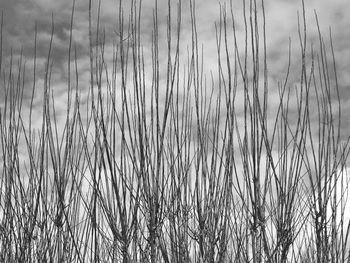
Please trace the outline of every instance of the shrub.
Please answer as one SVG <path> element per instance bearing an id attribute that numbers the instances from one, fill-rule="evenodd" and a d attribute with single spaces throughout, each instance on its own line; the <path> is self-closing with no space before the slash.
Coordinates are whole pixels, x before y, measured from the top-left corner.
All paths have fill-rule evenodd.
<path id="1" fill-rule="evenodd" d="M 62 81 L 54 83 L 54 18 L 45 65 L 37 61 L 37 30 L 34 39 L 33 64 L 30 68 L 31 76 L 26 75 L 26 64 L 22 54 L 16 59 L 12 53 L 0 55 L 1 89 L 0 130 L 2 158 L 0 192 L 0 258 L 2 262 L 284 262 L 349 262 L 349 221 L 345 214 L 348 189 L 347 161 L 349 150 L 348 140 L 341 132 L 341 107 L 332 37 L 328 48 L 319 30 L 318 45 L 308 44 L 304 6 L 298 26 L 300 56 L 297 67 L 291 63 L 291 47 L 283 81 L 274 84 L 269 77 L 266 38 L 264 2 L 243 1 L 244 43 L 241 47 L 233 7 L 220 6 L 220 20 L 215 24 L 217 61 L 208 78 L 206 62 L 198 35 L 194 0 L 189 2 L 189 17 L 191 24 L 190 41 L 186 47 L 182 40 L 183 3 L 168 4 L 165 27 L 160 21 L 156 0 L 154 10 L 150 45 L 144 41 L 142 26 L 142 1 L 130 1 L 129 14 L 120 0 L 115 43 L 112 49 L 105 43 L 105 32 L 99 20 L 100 5 L 96 21 L 92 13 L 94 7 L 89 0 L 89 76 L 80 76 L 76 45 L 72 42 L 75 1 L 73 2 L 66 68 L 67 74 L 63 93 L 67 95 L 64 115 L 57 104 L 57 85 L 63 85 Z M 290 80 L 290 69 L 299 78 Z"/>

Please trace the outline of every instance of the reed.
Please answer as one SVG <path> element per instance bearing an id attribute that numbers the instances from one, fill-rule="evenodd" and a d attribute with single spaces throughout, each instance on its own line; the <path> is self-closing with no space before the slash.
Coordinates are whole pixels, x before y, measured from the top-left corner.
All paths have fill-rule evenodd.
<path id="1" fill-rule="evenodd" d="M 286 71 L 275 84 L 269 76 L 268 48 L 266 38 L 264 1 L 243 1 L 241 10 L 244 28 L 243 42 L 238 35 L 236 15 L 233 6 L 218 6 L 221 15 L 215 26 L 217 62 L 208 74 L 206 59 L 197 26 L 196 2 L 168 1 L 167 14 L 159 14 L 157 0 L 154 5 L 150 42 L 144 41 L 142 1 L 119 2 L 118 22 L 113 47 L 106 43 L 106 33 L 100 19 L 101 1 L 88 3 L 89 30 L 88 43 L 89 74 L 81 77 L 76 45 L 73 40 L 75 0 L 72 7 L 66 66 L 67 77 L 64 81 L 65 107 L 57 106 L 57 88 L 54 80 L 55 60 L 53 55 L 55 28 L 53 17 L 45 64 L 37 61 L 37 28 L 34 33 L 33 65 L 26 64 L 24 55 L 4 54 L 2 42 L 4 23 L 1 19 L 0 60 L 1 99 L 0 112 L 1 163 L 0 200 L 0 262 L 259 262 L 350 262 L 349 238 L 350 224 L 346 214 L 349 176 L 347 172 L 350 139 L 341 133 L 341 102 L 331 33 L 325 40 L 321 34 L 316 12 L 314 21 L 318 29 L 318 43 L 309 43 L 304 4 L 298 22 L 299 52 L 296 63 L 292 63 L 291 41 L 286 56 Z M 189 15 L 191 41 L 183 36 L 184 4 Z"/>

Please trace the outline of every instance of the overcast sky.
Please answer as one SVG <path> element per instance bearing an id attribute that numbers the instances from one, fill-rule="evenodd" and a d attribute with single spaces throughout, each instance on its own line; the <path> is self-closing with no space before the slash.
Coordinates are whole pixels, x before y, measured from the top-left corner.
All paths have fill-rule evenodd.
<path id="1" fill-rule="evenodd" d="M 0 0 L 0 9 L 3 13 L 4 24 L 3 29 L 3 66 L 9 61 L 11 50 L 16 59 L 22 47 L 25 58 L 28 77 L 31 73 L 33 62 L 33 47 L 35 22 L 37 26 L 37 64 L 44 65 L 47 55 L 51 29 L 51 17 L 52 13 L 55 26 L 53 58 L 54 62 L 52 86 L 55 90 L 55 104 L 59 119 L 61 112 L 63 120 L 66 109 L 65 97 L 67 73 L 67 58 L 72 0 Z M 331 27 L 337 65 L 343 112 L 343 124 L 342 128 L 343 136 L 348 136 L 350 131 L 349 113 L 350 109 L 350 19 L 348 13 L 350 9 L 350 0 L 305 0 L 306 16 L 309 40 L 317 45 L 317 34 L 314 10 L 317 12 L 321 30 L 328 46 L 329 27 Z M 271 86 L 276 86 L 277 81 L 283 81 L 288 59 L 288 45 L 290 37 L 292 44 L 292 60 L 297 61 L 300 57 L 297 30 L 297 11 L 302 9 L 301 1 L 285 0 L 265 0 L 268 58 L 268 63 Z M 229 1 L 221 0 L 197 0 L 196 10 L 199 41 L 203 44 L 206 70 L 215 69 L 216 58 L 215 35 L 214 23 L 219 21 L 219 4 L 226 4 L 229 8 Z M 77 49 L 80 85 L 88 87 L 89 73 L 88 8 L 88 0 L 77 0 L 73 26 L 73 41 Z M 101 13 L 101 25 L 106 29 L 106 50 L 110 50 L 118 23 L 118 0 L 102 0 Z M 152 24 L 152 9 L 154 5 L 154 0 L 143 0 L 143 7 L 142 27 L 146 47 L 151 37 L 147 35 Z M 187 0 L 183 0 L 183 13 L 182 36 L 185 43 L 189 42 L 191 28 Z M 237 21 L 237 33 L 239 38 L 243 38 L 242 4 L 240 0 L 232 0 Z M 159 19 L 164 23 L 167 10 L 165 0 L 159 0 Z M 43 80 L 43 75 L 39 66 L 37 78 L 38 87 Z M 290 78 L 291 83 L 296 82 L 299 72 L 292 72 Z M 42 106 L 39 100 L 34 102 L 34 110 L 40 110 Z M 96 19 L 97 1 L 94 1 L 94 16 Z M 35 118 L 33 125 L 39 124 L 41 118 Z M 27 87 L 29 91 L 32 84 L 29 76 Z M 272 99 L 277 95 L 272 92 L 270 95 Z M 29 103 L 24 102 L 24 111 Z M 186 54 L 186 50 L 182 50 L 183 54 Z M 238 103 L 243 101 L 238 98 Z"/>
<path id="2" fill-rule="evenodd" d="M 54 88 L 59 91 L 56 100 L 56 108 L 64 111 L 66 106 L 63 100 L 67 76 L 66 69 L 72 0 L 0 0 L 0 9 L 3 13 L 4 18 L 3 39 L 3 63 L 9 60 L 11 48 L 15 58 L 22 48 L 25 56 L 27 71 L 31 72 L 33 57 L 34 29 L 35 23 L 37 24 L 37 62 L 44 64 L 47 55 L 51 29 L 51 17 L 52 13 L 55 27 L 53 58 L 54 58 L 53 81 Z M 329 27 L 331 27 L 337 64 L 342 103 L 345 115 L 350 109 L 350 20 L 347 12 L 350 8 L 350 0 L 305 0 L 306 16 L 309 40 L 317 45 L 317 34 L 314 10 L 317 12 L 321 30 L 328 44 Z M 302 9 L 301 1 L 277 0 L 265 0 L 269 74 L 272 86 L 275 82 L 284 80 L 288 57 L 288 43 L 290 37 L 292 42 L 293 59 L 298 59 L 299 42 L 297 32 L 297 11 Z M 216 58 L 215 35 L 214 23 L 219 21 L 219 4 L 230 6 L 228 0 L 197 0 L 196 6 L 199 41 L 203 44 L 206 70 L 215 69 Z M 88 0 L 77 0 L 73 26 L 73 41 L 77 48 L 80 83 L 88 82 L 89 73 L 88 46 Z M 102 0 L 101 13 L 101 25 L 105 28 L 107 39 L 106 49 L 111 48 L 118 22 L 118 1 L 112 0 Z M 147 34 L 152 24 L 152 11 L 154 4 L 154 0 L 144 0 L 142 11 L 142 29 L 145 35 L 146 46 L 151 37 Z M 187 44 L 190 37 L 190 30 L 188 1 L 183 1 L 182 36 Z M 233 0 L 234 13 L 237 18 L 237 34 L 243 39 L 242 0 Z M 159 19 L 164 23 L 167 10 L 166 1 L 159 1 Z M 343 119 L 343 133 L 350 131 L 348 118 Z M 93 1 L 94 16 L 96 17 L 97 1 Z M 296 71 L 291 76 L 291 81 L 299 75 Z M 43 80 L 38 73 L 38 83 Z M 186 50 L 181 51 L 186 55 Z"/>

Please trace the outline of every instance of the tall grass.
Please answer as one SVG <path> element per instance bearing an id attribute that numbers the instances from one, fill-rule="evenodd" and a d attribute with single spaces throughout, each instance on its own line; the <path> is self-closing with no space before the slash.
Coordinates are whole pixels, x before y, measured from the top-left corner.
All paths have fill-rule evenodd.
<path id="1" fill-rule="evenodd" d="M 26 64 L 24 55 L 3 54 L 3 18 L 1 23 L 0 60 L 1 99 L 0 118 L 1 153 L 0 212 L 0 262 L 350 262 L 349 238 L 350 224 L 344 214 L 348 191 L 348 138 L 341 134 L 341 102 L 331 33 L 327 41 L 321 36 L 316 13 L 315 20 L 318 30 L 318 43 L 309 43 L 304 6 L 298 24 L 300 50 L 297 67 L 292 65 L 291 46 L 287 55 L 286 71 L 280 82 L 274 84 L 269 77 L 264 2 L 243 1 L 244 46 L 240 45 L 233 6 L 220 6 L 220 18 L 215 25 L 217 64 L 212 66 L 210 75 L 206 74 L 206 62 L 197 29 L 195 1 L 189 1 L 191 39 L 187 46 L 182 40 L 184 3 L 168 1 L 165 30 L 161 24 L 156 0 L 152 16 L 151 42 L 144 42 L 141 1 L 131 0 L 127 10 L 123 2 L 119 0 L 118 25 L 112 52 L 106 44 L 106 33 L 100 23 L 100 3 L 96 6 L 89 0 L 89 81 L 85 84 L 80 78 L 77 48 L 73 40 L 75 1 L 73 1 L 69 42 L 67 46 L 65 114 L 55 103 L 55 85 L 51 83 L 55 63 L 53 54 L 55 29 L 53 18 L 46 61 L 42 71 L 37 64 L 37 29 L 34 34 L 33 66 Z M 277 101 L 271 99 L 271 94 L 278 94 Z M 289 75 L 297 75 L 297 83 Z M 97 18 L 92 14 L 97 9 Z"/>

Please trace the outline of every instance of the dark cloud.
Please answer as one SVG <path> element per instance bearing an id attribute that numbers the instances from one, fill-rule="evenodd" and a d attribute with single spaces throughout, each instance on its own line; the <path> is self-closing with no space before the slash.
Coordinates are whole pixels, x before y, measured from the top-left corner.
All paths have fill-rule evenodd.
<path id="1" fill-rule="evenodd" d="M 33 60 L 34 38 L 34 29 L 37 25 L 37 58 L 42 67 L 37 70 L 42 74 L 49 47 L 53 13 L 54 33 L 52 56 L 54 63 L 54 76 L 57 83 L 66 81 L 67 77 L 66 67 L 68 55 L 68 49 L 72 0 L 13 0 L 0 2 L 0 10 L 4 12 L 3 51 L 5 56 L 10 54 L 9 50 L 12 49 L 14 53 L 18 54 L 22 47 L 30 69 Z M 265 2 L 269 71 L 272 83 L 284 80 L 288 59 L 288 53 L 289 37 L 292 42 L 292 62 L 294 66 L 298 65 L 300 48 L 297 31 L 297 11 L 302 9 L 301 1 L 292 1 L 273 0 Z M 350 0 L 319 1 L 311 0 L 305 2 L 307 23 L 309 40 L 313 41 L 316 45 L 318 41 L 314 9 L 317 11 L 321 30 L 327 40 L 329 26 L 332 26 L 333 40 L 337 61 L 339 81 L 343 100 L 348 102 L 350 81 L 348 72 L 350 71 L 350 53 L 348 48 L 350 43 L 350 21 L 347 17 L 346 10 L 350 10 Z M 219 22 L 220 6 L 226 6 L 228 18 L 230 15 L 230 0 L 215 1 L 207 0 L 196 1 L 197 29 L 200 45 L 203 44 L 205 62 L 204 66 L 207 73 L 215 69 L 217 61 L 215 30 L 214 22 Z M 89 69 L 88 62 L 89 41 L 88 36 L 88 1 L 78 0 L 76 2 L 73 26 L 73 45 L 77 51 L 77 55 L 82 76 L 87 75 L 84 71 Z M 117 33 L 119 26 L 118 1 L 110 0 L 102 0 L 101 4 L 100 27 L 105 33 L 106 50 L 112 50 L 113 40 L 118 37 Z M 153 28 L 154 1 L 147 0 L 142 3 L 141 34 L 145 56 L 151 57 L 151 35 Z M 166 26 L 168 10 L 166 1 L 158 1 L 159 37 L 161 43 L 160 50 L 161 65 L 165 65 L 166 39 Z M 191 41 L 190 8 L 187 1 L 182 1 L 182 36 L 181 54 L 186 57 Z M 240 48 L 244 48 L 244 28 L 242 8 L 242 1 L 232 1 Z M 93 27 L 93 32 L 96 32 L 98 5 L 98 1 L 92 1 Z M 126 30 L 128 25 L 130 1 L 122 1 Z M 172 4 L 172 29 L 176 30 L 176 4 Z M 291 72 L 290 78 L 291 84 L 297 82 L 299 71 Z M 111 60 L 113 56 L 106 56 L 106 60 Z M 229 17 L 228 23 L 231 28 L 231 21 Z"/>

